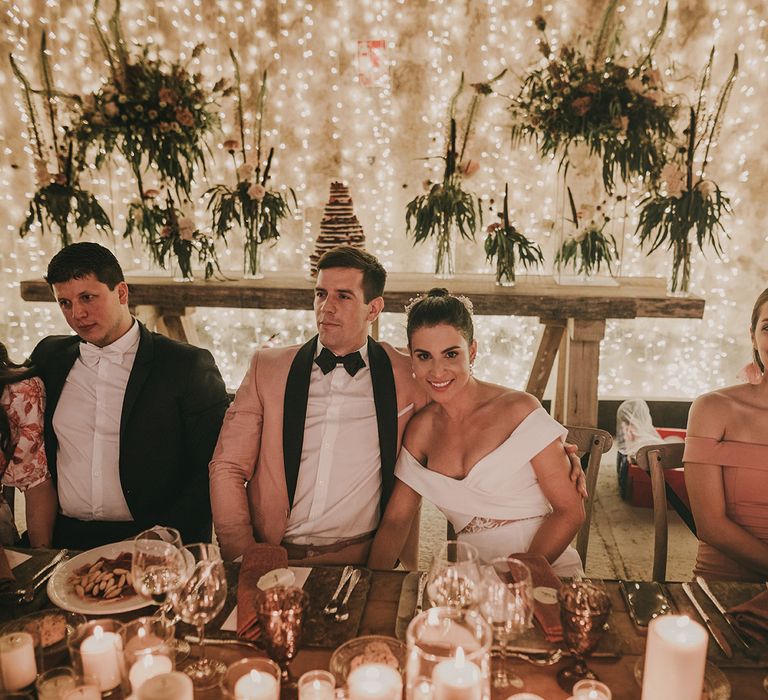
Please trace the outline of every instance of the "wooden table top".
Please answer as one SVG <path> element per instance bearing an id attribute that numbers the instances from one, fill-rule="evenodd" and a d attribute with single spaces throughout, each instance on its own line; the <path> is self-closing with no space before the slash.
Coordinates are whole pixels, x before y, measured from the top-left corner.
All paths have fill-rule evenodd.
<path id="1" fill-rule="evenodd" d="M 624 646 L 623 655 L 617 659 L 591 658 L 588 664 L 611 689 L 615 700 L 640 700 L 640 689 L 634 678 L 635 665 L 644 653 L 645 633 L 634 626 L 627 613 L 626 606 L 616 582 L 607 582 L 613 606 L 611 624 Z M 401 590 L 406 573 L 401 571 L 374 571 L 370 590 L 359 630 L 359 635 L 376 634 L 395 636 L 395 625 Z M 768 648 L 762 648 L 762 663 L 740 662 L 736 657 L 728 663 L 710 639 L 709 660 L 720 668 L 732 685 L 732 700 L 764 700 L 766 695 L 761 682 L 768 671 Z M 556 684 L 556 672 L 567 660 L 550 667 L 535 667 L 523 661 L 510 660 L 525 681 L 525 691 L 535 693 L 549 700 L 564 700 L 569 696 Z M 292 664 L 291 671 L 297 677 L 307 670 L 328 667 L 332 649 L 303 648 Z M 751 598 L 764 588 L 756 584 L 720 584 L 712 585 L 715 592 L 727 606 Z M 215 621 L 209 626 L 207 634 L 212 637 L 232 637 L 231 633 L 216 632 L 236 602 L 237 574 L 240 567 L 236 564 L 226 564 L 230 583 L 227 604 Z M 0 621 L 6 621 L 51 605 L 42 588 L 32 604 L 26 606 L 0 605 Z M 258 653 L 248 646 L 209 646 L 209 652 L 227 663 Z M 18 582 L 23 583 L 54 553 L 40 552 L 14 570 Z M 679 584 L 669 582 L 668 588 L 679 611 L 694 614 L 686 603 Z M 703 606 L 722 629 L 726 626 L 716 617 L 708 602 L 699 596 Z M 118 616 L 129 620 L 149 612 L 145 608 Z M 512 689 L 500 692 L 494 691 L 492 700 L 503 700 L 512 693 Z M 216 698 L 218 692 L 199 694 L 196 698 Z"/>
<path id="2" fill-rule="evenodd" d="M 476 314 L 534 316 L 545 318 L 574 318 L 590 320 L 613 318 L 655 317 L 702 318 L 705 304 L 703 298 L 667 296 L 665 280 L 659 278 L 637 277 L 619 277 L 615 285 L 588 284 L 559 285 L 552 276 L 523 276 L 514 287 L 497 286 L 492 275 L 462 274 L 448 280 L 438 280 L 433 275 L 414 273 L 389 273 L 384 296 L 386 311 L 401 312 L 411 298 L 435 286 L 444 286 L 452 292 L 465 294 L 472 300 Z M 300 273 L 268 273 L 261 280 L 246 280 L 233 274 L 226 280 L 196 280 L 192 282 L 176 282 L 167 277 L 127 275 L 131 305 L 151 305 L 166 308 L 191 307 L 253 308 L 305 310 L 312 309 L 314 282 Z M 51 290 L 43 279 L 21 281 L 21 296 L 25 301 L 54 302 Z"/>

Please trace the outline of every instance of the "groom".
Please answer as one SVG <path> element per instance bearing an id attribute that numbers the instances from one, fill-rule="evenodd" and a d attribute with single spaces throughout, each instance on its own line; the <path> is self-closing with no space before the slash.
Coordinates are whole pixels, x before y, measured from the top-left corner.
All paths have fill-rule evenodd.
<path id="1" fill-rule="evenodd" d="M 386 271 L 374 256 L 355 247 L 338 247 L 326 253 L 319 262 L 314 305 L 318 334 L 302 346 L 257 350 L 224 422 L 210 466 L 211 497 L 215 529 L 225 559 L 238 558 L 255 540 L 285 546 L 290 560 L 310 559 L 313 563 L 363 563 L 394 483 L 394 466 L 408 419 L 426 403 L 426 395 L 415 386 L 409 357 L 386 343 L 378 343 L 369 337 L 370 326 L 382 311 Z M 411 546 L 415 564 L 416 539 Z"/>

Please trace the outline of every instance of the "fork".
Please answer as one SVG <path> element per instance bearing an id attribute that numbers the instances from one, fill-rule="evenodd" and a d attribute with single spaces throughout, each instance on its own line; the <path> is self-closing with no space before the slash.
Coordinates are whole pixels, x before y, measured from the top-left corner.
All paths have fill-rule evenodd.
<path id="1" fill-rule="evenodd" d="M 342 590 L 352 574 L 354 569 L 351 565 L 346 565 L 343 570 L 337 587 L 332 596 L 322 611 L 324 615 L 334 615 L 338 610 L 338 600 Z"/>
<path id="2" fill-rule="evenodd" d="M 12 594 L 18 596 L 18 602 L 23 602 L 28 603 L 33 600 L 36 589 L 52 575 L 57 569 L 59 564 L 68 559 L 69 553 L 67 549 L 62 549 L 47 564 L 37 571 L 27 585 L 19 588 Z"/>
<path id="3" fill-rule="evenodd" d="M 354 589 L 361 578 L 361 569 L 354 569 L 349 580 L 349 586 L 341 603 L 334 617 L 335 622 L 341 622 L 347 620 L 349 617 L 348 602 Z"/>

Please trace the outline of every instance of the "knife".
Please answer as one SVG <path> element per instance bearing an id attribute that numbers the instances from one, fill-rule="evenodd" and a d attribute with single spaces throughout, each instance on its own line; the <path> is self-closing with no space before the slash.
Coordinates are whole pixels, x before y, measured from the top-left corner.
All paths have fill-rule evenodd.
<path id="1" fill-rule="evenodd" d="M 700 576 L 696 576 L 696 581 L 701 588 L 726 621 L 737 639 L 745 648 L 750 649 L 750 645 L 748 640 L 743 635 L 733 624 L 726 614 L 726 610 L 711 590 L 706 580 Z"/>
<path id="2" fill-rule="evenodd" d="M 685 593 L 706 625 L 709 631 L 727 658 L 732 658 L 733 652 L 727 640 L 720 629 L 715 625 L 707 614 L 700 605 L 695 596 L 689 584 L 685 581 L 682 586 Z"/>

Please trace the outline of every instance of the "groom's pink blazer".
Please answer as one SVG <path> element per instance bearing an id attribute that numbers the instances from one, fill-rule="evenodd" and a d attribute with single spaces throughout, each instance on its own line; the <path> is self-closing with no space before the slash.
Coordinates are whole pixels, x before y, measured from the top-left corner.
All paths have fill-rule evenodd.
<path id="1" fill-rule="evenodd" d="M 225 559 L 233 559 L 241 555 L 253 541 L 279 544 L 283 539 L 297 483 L 311 370 L 317 343 L 317 335 L 304 345 L 260 350 L 255 353 L 247 373 L 227 413 L 209 468 L 214 527 Z M 413 379 L 410 358 L 387 343 L 379 343 L 368 338 L 368 353 L 378 425 L 382 470 L 382 515 L 394 483 L 394 466 L 407 422 L 427 401 L 425 394 L 418 390 Z M 371 542 L 365 542 L 313 561 L 364 563 Z"/>

